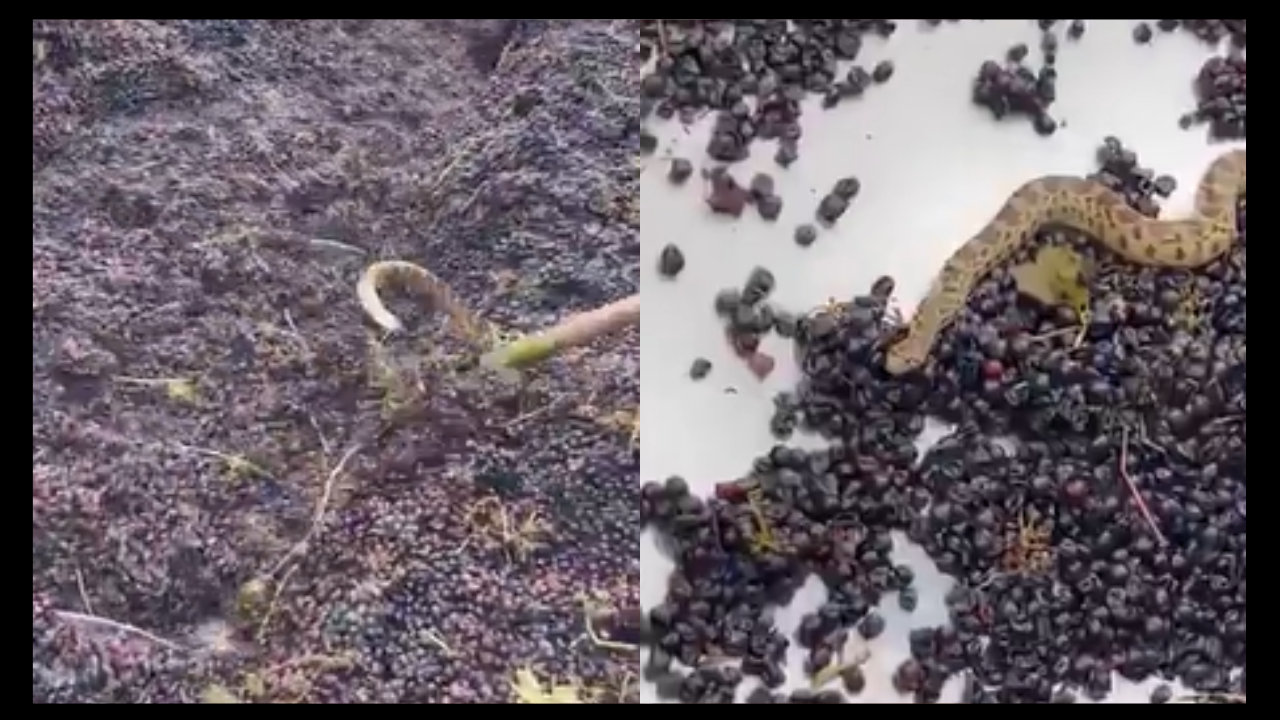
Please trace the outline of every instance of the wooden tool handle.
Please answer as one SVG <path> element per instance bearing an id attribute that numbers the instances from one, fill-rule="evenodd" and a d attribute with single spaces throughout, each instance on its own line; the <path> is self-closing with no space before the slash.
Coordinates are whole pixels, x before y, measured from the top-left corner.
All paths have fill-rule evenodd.
<path id="1" fill-rule="evenodd" d="M 543 337 L 553 342 L 557 350 L 585 345 L 598 337 L 617 332 L 640 323 L 640 299 L 637 294 L 605 306 L 575 315 L 567 319 L 560 324 L 542 333 Z"/>

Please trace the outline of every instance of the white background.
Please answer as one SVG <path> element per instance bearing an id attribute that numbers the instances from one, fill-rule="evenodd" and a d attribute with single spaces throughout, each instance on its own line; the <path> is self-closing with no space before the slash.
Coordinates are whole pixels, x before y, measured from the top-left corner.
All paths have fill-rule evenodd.
<path id="1" fill-rule="evenodd" d="M 1032 48 L 1028 63 L 1038 68 L 1039 30 L 1033 20 L 971 20 L 930 29 L 906 19 L 889 41 L 868 39 L 859 62 L 869 68 L 881 58 L 895 61 L 894 79 L 829 112 L 807 105 L 799 161 L 785 172 L 773 164 L 774 143 L 755 143 L 751 159 L 732 168 L 744 185 L 758 170 L 773 174 L 786 205 L 779 223 L 766 224 L 749 208 L 740 221 L 712 216 L 704 202 L 699 174 L 681 189 L 666 182 L 667 157 L 686 157 L 699 168 L 713 166 L 704 153 L 708 128 L 653 121 L 649 127 L 661 140 L 658 153 L 647 159 L 641 182 L 642 292 L 642 480 L 659 480 L 677 473 L 705 494 L 715 483 L 743 476 L 752 459 L 774 444 L 767 427 L 773 394 L 793 385 L 797 377 L 789 346 L 773 337 L 763 347 L 780 360 L 777 371 L 761 384 L 729 352 L 711 302 L 718 289 L 740 285 L 754 266 L 768 267 L 779 280 L 773 301 L 796 312 L 865 291 L 879 274 L 895 276 L 900 307 L 909 314 L 946 256 L 979 230 L 1017 185 L 1040 174 L 1087 174 L 1103 137 L 1114 134 L 1138 153 L 1141 164 L 1178 177 L 1179 189 L 1165 205 L 1165 217 L 1188 212 L 1199 175 L 1223 147 L 1207 143 L 1203 128 L 1181 131 L 1177 119 L 1194 105 L 1191 82 L 1210 50 L 1186 33 L 1157 34 L 1151 45 L 1139 46 L 1130 38 L 1135 20 L 1091 20 L 1081 41 L 1060 40 L 1058 100 L 1050 112 L 1063 125 L 1053 137 L 1039 137 L 1025 118 L 996 122 L 969 102 L 972 79 L 984 59 L 1002 60 L 1007 47 L 1023 41 Z M 867 690 L 855 702 L 911 702 L 891 691 L 888 676 L 907 655 L 906 635 L 909 628 L 945 622 L 941 598 L 947 585 L 915 548 L 907 548 L 920 576 L 921 606 L 911 617 L 901 615 L 892 596 L 884 603 L 890 631 L 871 645 Z M 862 179 L 862 191 L 845 217 L 808 249 L 799 248 L 790 237 L 797 224 L 811 222 L 818 200 L 846 174 Z M 647 533 L 642 542 L 642 596 L 646 609 L 661 601 L 671 564 L 659 555 Z M 661 279 L 654 268 L 665 244 L 676 243 L 687 256 L 687 268 L 675 282 Z M 785 633 L 822 597 L 813 582 L 810 593 L 779 618 Z M 688 378 L 689 365 L 698 356 L 714 361 L 712 375 L 698 384 Z M 1146 702 L 1151 681 L 1144 688 L 1122 687 L 1113 702 Z M 800 653 L 792 649 L 792 686 L 803 683 Z M 953 679 L 944 700 L 954 701 L 959 691 Z M 651 687 L 645 687 L 642 702 L 656 702 Z"/>

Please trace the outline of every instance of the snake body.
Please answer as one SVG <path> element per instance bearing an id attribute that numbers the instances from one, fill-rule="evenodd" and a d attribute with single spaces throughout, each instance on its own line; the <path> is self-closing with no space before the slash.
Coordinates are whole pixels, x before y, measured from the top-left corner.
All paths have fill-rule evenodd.
<path id="1" fill-rule="evenodd" d="M 1179 220 L 1153 220 L 1132 209 L 1119 194 L 1092 180 L 1070 176 L 1045 176 L 1029 181 L 1016 190 L 992 220 L 947 260 L 907 327 L 906 335 L 886 351 L 885 370 L 897 376 L 925 365 L 936 340 L 967 302 L 968 296 L 983 277 L 1014 254 L 1044 224 L 1068 225 L 1097 238 L 1104 246 L 1126 260 L 1140 265 L 1175 268 L 1194 268 L 1208 264 L 1229 251 L 1237 236 L 1237 200 L 1246 192 L 1246 152 L 1242 149 L 1225 152 L 1212 162 L 1198 185 L 1192 217 Z"/>
<path id="2" fill-rule="evenodd" d="M 375 323 L 387 332 L 398 332 L 404 329 L 402 322 L 387 309 L 380 296 L 380 291 L 390 285 L 395 284 L 409 289 L 430 299 L 435 309 L 445 312 L 449 318 L 449 330 L 460 339 L 473 343 L 485 333 L 484 324 L 458 301 L 449 287 L 426 268 L 406 261 L 389 260 L 376 262 L 368 266 L 357 283 L 357 296 L 361 308 Z"/>

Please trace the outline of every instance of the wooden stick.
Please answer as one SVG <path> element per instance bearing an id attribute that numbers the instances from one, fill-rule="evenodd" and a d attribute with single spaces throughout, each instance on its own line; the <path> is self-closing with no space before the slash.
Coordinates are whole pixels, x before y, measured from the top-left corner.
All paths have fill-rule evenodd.
<path id="1" fill-rule="evenodd" d="M 556 344 L 558 350 L 584 345 L 601 336 L 614 333 L 640 323 L 640 299 L 638 294 L 597 309 L 576 315 L 542 334 Z"/>
<path id="2" fill-rule="evenodd" d="M 585 345 L 602 336 L 614 333 L 640 323 L 640 299 L 638 294 L 611 304 L 575 315 L 548 330 L 522 338 L 485 355 L 485 364 L 492 367 L 516 369 L 537 364 L 566 349 Z"/>

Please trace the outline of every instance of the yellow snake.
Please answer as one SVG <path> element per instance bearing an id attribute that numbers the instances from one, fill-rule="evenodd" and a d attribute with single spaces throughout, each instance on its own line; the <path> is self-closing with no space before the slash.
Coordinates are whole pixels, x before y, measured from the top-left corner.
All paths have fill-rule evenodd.
<path id="1" fill-rule="evenodd" d="M 1212 262 L 1229 250 L 1237 237 L 1237 202 L 1246 189 L 1246 154 L 1242 148 L 1222 154 L 1209 166 L 1196 190 L 1194 216 L 1181 220 L 1155 220 L 1142 215 L 1127 204 L 1124 198 L 1093 180 L 1070 176 L 1046 176 L 1029 181 L 1016 190 L 990 223 L 949 257 L 908 325 L 906 335 L 886 351 L 885 370 L 896 376 L 921 367 L 928 359 L 936 339 L 966 303 L 971 290 L 991 270 L 1007 260 L 1045 224 L 1059 224 L 1073 227 L 1095 237 L 1107 248 L 1127 260 L 1141 265 L 1176 268 L 1195 268 Z"/>
<path id="2" fill-rule="evenodd" d="M 509 382 L 519 382 L 518 369 L 536 364 L 559 350 L 555 337 L 541 333 L 509 338 L 498 326 L 487 322 L 472 313 L 458 300 L 449 286 L 424 267 L 400 259 L 374 262 L 365 269 L 357 284 L 357 297 L 362 310 L 386 332 L 401 332 L 404 324 L 384 305 L 379 292 L 390 284 L 400 285 L 427 297 L 434 309 L 445 312 L 448 317 L 448 332 L 478 355 L 479 362 L 495 376 Z"/>
<path id="3" fill-rule="evenodd" d="M 430 298 L 435 309 L 443 311 L 449 316 L 449 330 L 461 340 L 474 344 L 487 335 L 486 325 L 471 313 L 458 301 L 449 287 L 426 268 L 406 261 L 389 260 L 376 262 L 367 267 L 357 283 L 357 296 L 361 308 L 375 323 L 388 332 L 398 332 L 403 330 L 403 323 L 385 305 L 380 297 L 380 290 L 390 284 L 398 284 Z"/>

